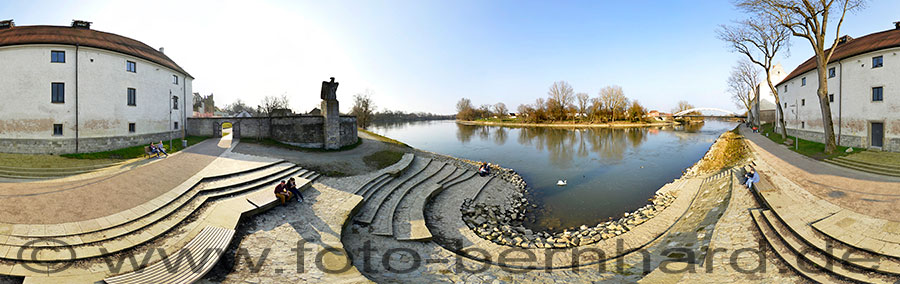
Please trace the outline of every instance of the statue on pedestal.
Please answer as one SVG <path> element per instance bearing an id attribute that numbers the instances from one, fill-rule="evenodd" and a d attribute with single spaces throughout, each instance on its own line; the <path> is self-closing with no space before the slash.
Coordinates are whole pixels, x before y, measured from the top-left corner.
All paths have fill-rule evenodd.
<path id="1" fill-rule="evenodd" d="M 330 81 L 323 81 L 322 84 L 321 95 L 321 99 L 327 101 L 336 101 L 336 91 L 338 87 L 339 83 L 335 81 L 335 77 L 330 77 Z"/>

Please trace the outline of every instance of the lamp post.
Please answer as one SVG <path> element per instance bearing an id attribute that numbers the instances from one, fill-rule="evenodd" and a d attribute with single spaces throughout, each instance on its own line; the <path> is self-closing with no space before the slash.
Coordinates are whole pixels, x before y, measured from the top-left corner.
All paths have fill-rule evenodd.
<path id="1" fill-rule="evenodd" d="M 794 108 L 792 111 L 795 115 L 795 122 L 798 122 L 799 120 L 799 103 L 795 98 L 795 104 L 791 106 Z M 795 149 L 798 150 L 799 150 L 799 140 L 798 135 L 795 135 Z"/>

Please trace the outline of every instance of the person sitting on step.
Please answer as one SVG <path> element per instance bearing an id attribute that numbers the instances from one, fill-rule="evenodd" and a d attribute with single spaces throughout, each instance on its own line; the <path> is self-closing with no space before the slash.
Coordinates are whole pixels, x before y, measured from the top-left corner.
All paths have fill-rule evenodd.
<path id="1" fill-rule="evenodd" d="M 274 193 L 279 200 L 280 200 L 282 205 L 283 205 L 287 202 L 286 201 L 290 200 L 292 196 L 291 192 L 287 191 L 286 188 L 286 183 L 283 179 L 275 188 Z"/>
<path id="2" fill-rule="evenodd" d="M 489 172 L 488 168 L 486 164 L 482 163 L 479 168 L 478 170 L 478 174 L 483 177 L 489 174 Z"/>
<path id="3" fill-rule="evenodd" d="M 286 190 L 293 194 L 293 195 L 297 197 L 297 202 L 300 203 L 303 201 L 302 196 L 296 185 L 296 181 L 292 176 L 288 181 L 286 185 Z"/>
<path id="4" fill-rule="evenodd" d="M 751 167 L 750 171 L 746 174 L 745 175 L 746 180 L 744 184 L 748 189 L 752 189 L 754 183 L 758 183 L 760 180 L 760 178 L 759 174 L 755 169 Z"/>

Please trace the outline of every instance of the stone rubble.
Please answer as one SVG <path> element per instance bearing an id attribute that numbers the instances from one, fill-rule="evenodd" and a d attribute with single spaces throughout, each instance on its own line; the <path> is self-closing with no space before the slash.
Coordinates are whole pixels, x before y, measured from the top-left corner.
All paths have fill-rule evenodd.
<path id="1" fill-rule="evenodd" d="M 466 199 L 461 208 L 463 219 L 469 228 L 473 230 L 478 236 L 498 244 L 514 247 L 529 248 L 561 248 L 574 247 L 591 244 L 620 235 L 647 221 L 672 204 L 675 200 L 675 196 L 670 193 L 658 193 L 650 199 L 651 203 L 644 206 L 631 213 L 625 213 L 623 218 L 607 221 L 591 227 L 583 225 L 573 230 L 566 230 L 560 233 L 535 232 L 522 226 L 528 206 L 528 200 L 523 197 L 524 193 L 520 192 L 510 198 L 509 209 L 504 209 L 497 205 L 489 205 L 482 203 L 475 203 L 470 199 Z"/>

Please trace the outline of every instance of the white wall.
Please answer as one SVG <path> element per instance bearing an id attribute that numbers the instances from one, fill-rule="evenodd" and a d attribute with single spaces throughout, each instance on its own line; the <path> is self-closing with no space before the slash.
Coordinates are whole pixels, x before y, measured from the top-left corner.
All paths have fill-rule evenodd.
<path id="1" fill-rule="evenodd" d="M 864 139 L 859 146 L 869 146 L 869 124 L 874 121 L 883 122 L 885 127 L 885 146 L 889 144 L 891 139 L 900 139 L 900 54 L 900 48 L 891 48 L 871 52 L 851 57 L 828 65 L 828 69 L 835 66 L 836 76 L 828 79 L 828 92 L 836 96 L 830 106 L 836 134 L 860 137 Z M 787 128 L 818 132 L 824 132 L 819 101 L 816 94 L 818 85 L 816 69 L 778 85 L 783 104 L 787 102 L 789 107 L 785 109 Z M 872 102 L 872 87 L 883 86 L 883 102 Z M 884 67 L 872 68 L 872 58 L 876 56 L 883 56 Z M 793 105 L 804 98 L 806 102 L 805 106 L 799 106 L 799 119 L 795 118 Z M 807 78 L 807 86 L 802 86 L 801 81 L 803 77 Z M 788 91 L 784 92 L 784 86 L 788 86 Z M 805 128 L 801 127 L 801 122 L 805 122 Z M 841 126 L 839 130 L 838 124 L 840 120 Z"/>
<path id="2" fill-rule="evenodd" d="M 185 94 L 191 94 L 191 79 L 185 80 L 185 75 L 157 64 L 131 56 L 100 49 L 81 47 L 78 51 L 78 82 L 79 138 L 138 135 L 165 132 L 173 129 L 173 121 L 179 121 L 179 126 L 183 128 L 185 114 Z M 24 45 L 0 48 L 0 96 L 4 101 L 0 106 L 0 139 L 75 139 L 75 120 L 76 86 L 75 81 L 76 47 L 64 45 Z M 51 82 L 65 82 L 65 104 L 51 103 Z M 66 50 L 66 63 L 50 63 L 51 50 Z M 135 88 L 137 92 L 137 106 L 127 106 L 127 88 Z M 64 124 L 64 136 L 52 136 L 52 126 L 55 122 Z M 137 73 L 126 72 L 126 59 L 137 63 Z M 170 111 L 172 95 L 179 97 L 179 109 Z M 136 123 L 136 133 L 128 133 L 128 122 Z M 173 83 L 172 75 L 178 75 L 179 81 L 177 85 Z"/>

